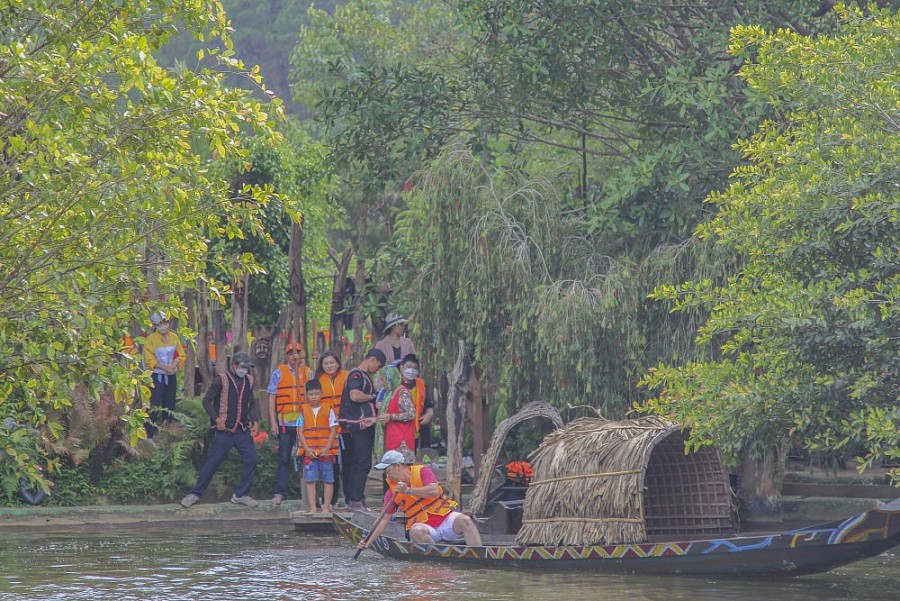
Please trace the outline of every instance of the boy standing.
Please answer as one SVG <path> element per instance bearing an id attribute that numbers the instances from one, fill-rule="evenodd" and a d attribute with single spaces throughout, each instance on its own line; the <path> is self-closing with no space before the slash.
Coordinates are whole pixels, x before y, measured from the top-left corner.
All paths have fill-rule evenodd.
<path id="1" fill-rule="evenodd" d="M 338 453 L 337 436 L 337 420 L 331 406 L 322 403 L 322 389 L 318 380 L 313 379 L 306 382 L 305 387 L 307 404 L 303 405 L 297 425 L 297 433 L 299 442 L 298 455 L 304 457 L 304 467 L 303 474 L 311 513 L 318 512 L 316 486 L 319 481 L 323 482 L 324 488 L 322 511 L 329 514 L 332 510 L 331 503 L 334 479 L 333 460 Z"/>

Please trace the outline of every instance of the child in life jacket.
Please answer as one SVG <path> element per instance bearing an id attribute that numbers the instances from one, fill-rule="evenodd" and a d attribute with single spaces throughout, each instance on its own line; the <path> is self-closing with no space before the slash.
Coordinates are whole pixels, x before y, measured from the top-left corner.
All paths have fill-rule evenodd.
<path id="1" fill-rule="evenodd" d="M 322 482 L 324 490 L 322 511 L 329 514 L 332 510 L 331 504 L 334 482 L 334 459 L 338 453 L 337 435 L 338 423 L 331 406 L 322 402 L 322 389 L 319 381 L 311 378 L 305 385 L 307 404 L 303 405 L 297 423 L 298 445 L 298 455 L 303 457 L 303 478 L 306 487 L 311 513 L 318 512 L 316 488 L 318 482 Z"/>

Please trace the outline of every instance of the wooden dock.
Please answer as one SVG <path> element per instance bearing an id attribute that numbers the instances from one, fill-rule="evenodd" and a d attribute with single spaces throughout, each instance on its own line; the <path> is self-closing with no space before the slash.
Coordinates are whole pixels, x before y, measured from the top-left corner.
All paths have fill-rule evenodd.
<path id="1" fill-rule="evenodd" d="M 310 513 L 304 510 L 291 512 L 290 519 L 296 531 L 307 533 L 328 533 L 337 534 L 332 522 L 333 513 Z M 348 519 L 352 518 L 352 512 L 334 512 Z"/>

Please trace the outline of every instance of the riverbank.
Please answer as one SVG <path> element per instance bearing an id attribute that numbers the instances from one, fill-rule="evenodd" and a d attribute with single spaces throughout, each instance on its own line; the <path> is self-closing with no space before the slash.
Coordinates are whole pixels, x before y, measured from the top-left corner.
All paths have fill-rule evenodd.
<path id="1" fill-rule="evenodd" d="M 176 503 L 155 505 L 116 505 L 69 507 L 26 507 L 0 508 L 0 531 L 92 531 L 102 529 L 154 527 L 158 528 L 187 529 L 227 525 L 231 528 L 238 528 L 244 525 L 282 526 L 287 530 L 294 528 L 292 515 L 302 510 L 301 500 L 287 500 L 277 507 L 267 500 L 252 508 L 230 503 L 199 503 L 186 510 Z M 784 498 L 781 512 L 742 521 L 745 527 L 752 525 L 754 529 L 767 527 L 777 529 L 807 525 L 817 522 L 840 518 L 870 509 L 875 506 L 877 499 L 844 499 L 824 497 L 803 497 L 793 496 Z M 372 498 L 367 501 L 370 507 L 378 507 L 378 499 Z"/>
<path id="2" fill-rule="evenodd" d="M 229 503 L 199 503 L 188 509 L 183 508 L 177 503 L 153 505 L 113 505 L 66 507 L 24 507 L 0 508 L 0 530 L 37 530 L 41 529 L 75 531 L 85 531 L 107 528 L 152 526 L 157 527 L 185 528 L 209 526 L 226 523 L 236 526 L 243 524 L 283 525 L 290 528 L 290 514 L 301 509 L 301 500 L 289 500 L 276 507 L 267 499 L 254 508 Z"/>
<path id="3" fill-rule="evenodd" d="M 176 502 L 150 505 L 24 506 L 0 508 L 0 531 L 90 531 L 102 529 L 154 527 L 159 528 L 186 529 L 227 525 L 231 528 L 254 524 L 293 529 L 292 514 L 304 509 L 299 499 L 293 499 L 276 506 L 269 500 L 260 500 L 257 507 L 251 508 L 226 502 L 201 502 L 186 510 Z M 767 529 L 778 530 L 836 519 L 871 509 L 880 501 L 889 501 L 900 496 L 900 489 L 884 485 L 838 483 L 842 479 L 812 470 L 804 470 L 787 477 L 783 492 L 781 507 L 778 512 L 746 512 L 741 517 L 742 529 Z M 367 484 L 367 505 L 379 508 L 381 481 L 373 476 Z M 869 473 L 878 480 L 884 475 Z"/>

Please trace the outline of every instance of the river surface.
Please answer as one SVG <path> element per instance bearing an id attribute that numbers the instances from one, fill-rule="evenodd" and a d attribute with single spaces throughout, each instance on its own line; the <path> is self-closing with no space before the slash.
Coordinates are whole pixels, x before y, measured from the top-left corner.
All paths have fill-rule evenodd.
<path id="1" fill-rule="evenodd" d="M 334 601 L 353 600 L 392 601 L 511 600 L 546 601 L 622 600 L 699 600 L 800 601 L 857 600 L 890 601 L 900 599 L 900 556 L 898 550 L 821 575 L 784 579 L 745 580 L 627 575 L 553 574 L 434 566 L 388 560 L 366 550 L 357 562 L 352 561 L 354 549 L 334 536 L 316 536 L 270 527 L 244 530 L 104 530 L 87 533 L 3 533 L 0 542 L 0 601 L 54 600 L 196 600 Z"/>

